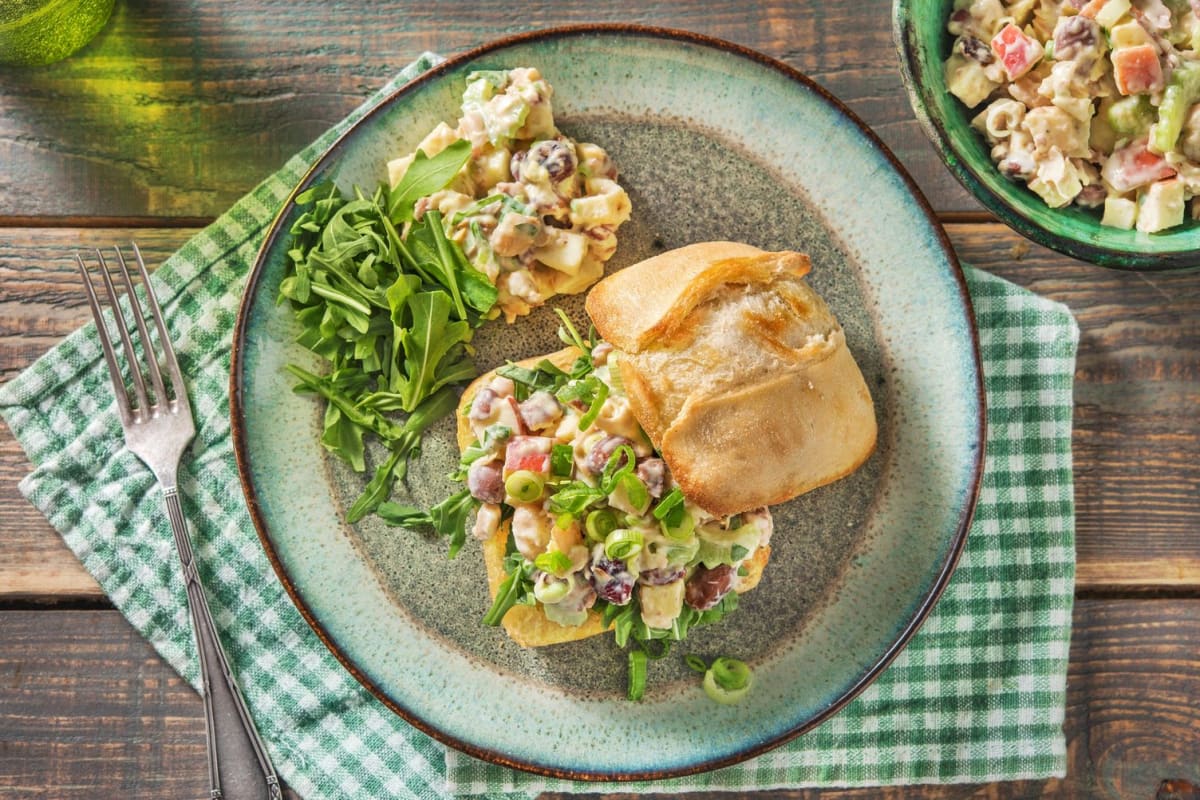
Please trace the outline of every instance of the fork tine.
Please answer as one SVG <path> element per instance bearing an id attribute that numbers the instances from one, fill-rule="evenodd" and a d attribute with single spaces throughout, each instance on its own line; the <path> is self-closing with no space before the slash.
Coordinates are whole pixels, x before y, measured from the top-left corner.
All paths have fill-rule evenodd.
<path id="1" fill-rule="evenodd" d="M 164 361 L 170 378 L 176 403 L 190 413 L 190 407 L 180 368 L 176 358 L 171 339 L 167 331 L 163 315 L 150 281 L 150 277 L 140 250 L 136 242 L 131 242 L 142 279 L 151 313 L 155 323 L 163 350 Z"/>
<path id="2" fill-rule="evenodd" d="M 170 402 L 166 394 L 156 352 L 149 334 L 141 305 L 137 298 L 127 263 L 120 248 L 114 247 L 123 282 L 129 299 L 134 322 L 142 341 L 145 361 L 154 391 L 155 403 L 165 406 Z M 143 284 L 147 293 L 150 292 L 149 283 L 143 273 Z M 160 329 L 159 334 L 160 341 L 166 341 Z"/>
<path id="3" fill-rule="evenodd" d="M 123 376 L 117 362 L 95 288 L 86 266 L 77 252 L 75 257 L 82 276 L 89 305 L 94 318 L 102 349 L 113 386 L 118 408 L 123 424 L 128 424 L 131 417 L 131 410 Z"/>
<path id="4" fill-rule="evenodd" d="M 95 249 L 101 266 L 101 276 L 107 292 L 119 336 L 129 364 L 136 400 L 136 415 L 148 416 L 148 401 L 146 389 L 138 359 L 123 314 L 121 313 L 115 288 L 110 275 L 107 263 L 101 250 Z M 136 298 L 131 298 L 131 305 L 136 304 Z"/>

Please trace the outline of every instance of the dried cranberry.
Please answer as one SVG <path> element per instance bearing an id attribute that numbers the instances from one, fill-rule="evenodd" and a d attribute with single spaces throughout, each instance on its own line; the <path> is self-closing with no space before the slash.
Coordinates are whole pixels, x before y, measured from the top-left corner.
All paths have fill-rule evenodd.
<path id="1" fill-rule="evenodd" d="M 710 569 L 699 564 L 685 585 L 685 601 L 688 606 L 701 611 L 709 610 L 718 604 L 731 589 L 733 580 L 733 567 L 723 564 Z"/>
<path id="2" fill-rule="evenodd" d="M 994 62 L 995 58 L 994 54 L 988 44 L 977 38 L 972 36 L 965 36 L 960 39 L 960 48 L 963 55 L 985 66 Z"/>
<path id="3" fill-rule="evenodd" d="M 665 489 L 666 477 L 666 464 L 661 458 L 649 457 L 638 462 L 635 472 L 637 476 L 646 487 L 651 497 L 658 499 L 662 497 Z"/>
<path id="4" fill-rule="evenodd" d="M 609 460 L 617 449 L 623 445 L 632 445 L 632 441 L 623 436 L 609 435 L 597 442 L 589 453 L 585 463 L 589 471 L 596 475 L 602 474 Z M 627 459 L 624 455 L 619 461 L 617 468 L 623 467 Z"/>
<path id="5" fill-rule="evenodd" d="M 588 580 L 600 598 L 614 605 L 623 606 L 630 602 L 635 581 L 635 577 L 628 569 L 624 562 L 608 558 L 604 552 L 603 545 L 598 545 L 593 550 L 592 559 L 586 570 Z"/>
<path id="6" fill-rule="evenodd" d="M 1083 49 L 1089 49 L 1094 48 L 1099 40 L 1100 32 L 1099 26 L 1093 19 L 1080 15 L 1076 15 L 1065 18 L 1058 26 L 1054 35 L 1054 56 L 1056 60 L 1071 60 Z"/>
<path id="7" fill-rule="evenodd" d="M 668 566 L 642 571 L 638 577 L 638 582 L 647 585 L 658 586 L 672 583 L 685 575 L 685 569 L 683 566 L 673 567 Z"/>
<path id="8" fill-rule="evenodd" d="M 513 166 L 514 179 L 521 180 L 525 177 L 521 173 L 525 168 L 525 163 L 531 161 L 542 166 L 552 181 L 557 183 L 575 174 L 577 166 L 577 158 L 572 149 L 561 141 L 553 140 L 542 140 L 531 145 L 525 158 Z"/>

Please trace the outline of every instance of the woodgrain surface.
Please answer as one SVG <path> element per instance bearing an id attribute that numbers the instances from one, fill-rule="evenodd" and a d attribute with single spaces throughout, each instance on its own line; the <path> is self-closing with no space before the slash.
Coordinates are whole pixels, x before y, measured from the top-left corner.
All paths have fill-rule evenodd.
<path id="1" fill-rule="evenodd" d="M 1166 779 L 1200 782 L 1200 273 L 1145 276 L 1101 270 L 1032 245 L 986 216 L 939 163 L 907 106 L 892 43 L 888 3 L 845 0 L 715 4 L 700 0 L 671 3 L 498 2 L 380 3 L 369 0 L 250 0 L 238 4 L 206 0 L 119 0 L 113 20 L 97 40 L 74 58 L 43 69 L 0 71 L 0 381 L 8 380 L 88 317 L 70 257 L 77 248 L 137 239 L 155 264 L 424 50 L 451 54 L 514 31 L 578 22 L 619 21 L 689 29 L 753 47 L 803 70 L 836 94 L 883 136 L 939 212 L 962 259 L 1068 305 L 1081 325 L 1075 417 L 1078 588 L 1068 688 L 1069 773 L 1065 780 L 991 785 L 774 793 L 789 798 L 1151 798 Z M 28 464 L 12 436 L 0 426 L 0 798 L 204 797 L 203 717 L 199 699 L 113 609 L 55 532 L 17 490 Z"/>

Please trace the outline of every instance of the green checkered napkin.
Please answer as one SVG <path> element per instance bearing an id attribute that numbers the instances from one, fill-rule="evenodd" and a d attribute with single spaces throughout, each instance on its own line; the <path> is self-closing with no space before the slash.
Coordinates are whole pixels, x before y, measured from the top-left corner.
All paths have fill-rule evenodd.
<path id="1" fill-rule="evenodd" d="M 928 620 L 891 667 L 858 698 L 816 730 L 752 761 L 706 774 L 659 783 L 619 786 L 624 790 L 668 791 L 934 782 L 977 782 L 1062 775 L 1066 766 L 1062 727 L 1074 574 L 1073 497 L 1070 449 L 1075 324 L 1067 309 L 982 272 L 967 270 L 980 331 L 989 406 L 987 461 L 979 503 L 965 552 L 950 585 Z M 258 725 L 284 781 L 306 798 L 428 798 L 454 794 L 524 797 L 541 790 L 594 791 L 617 787 L 546 780 L 480 762 L 447 749 L 394 716 L 339 665 L 295 610 L 268 563 L 240 499 L 230 437 L 227 396 L 231 335 L 245 277 L 273 216 L 308 166 L 343 129 L 399 86 L 437 61 L 428 53 L 180 249 L 154 274 L 197 416 L 198 433 L 180 473 L 181 492 L 214 615 Z M 198 664 L 172 539 L 153 477 L 126 449 L 92 325 L 74 333 L 0 391 L 0 410 L 35 466 L 20 488 L 53 524 L 124 615 L 189 682 L 198 686 Z"/>

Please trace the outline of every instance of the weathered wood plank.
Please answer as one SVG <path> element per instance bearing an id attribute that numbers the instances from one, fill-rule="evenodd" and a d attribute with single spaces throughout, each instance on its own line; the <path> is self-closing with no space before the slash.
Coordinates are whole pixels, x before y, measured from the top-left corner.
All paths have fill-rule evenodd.
<path id="1" fill-rule="evenodd" d="M 81 279 L 71 256 L 78 249 L 124 243 L 136 237 L 148 263 L 155 266 L 195 233 L 191 230 L 147 231 L 74 229 L 7 230 L 0 238 L 0 381 L 8 381 L 65 336 L 91 318 L 82 293 Z M 104 597 L 99 587 L 37 510 L 19 494 L 18 484 L 30 468 L 24 453 L 5 425 L 0 423 L 0 531 L 0 598 L 41 599 L 81 597 L 92 598 Z"/>
<path id="2" fill-rule="evenodd" d="M 1200 586 L 1200 463 L 1200 274 L 1138 274 L 1103 269 L 1069 259 L 1030 243 L 1001 225 L 950 225 L 949 230 L 962 261 L 973 263 L 1067 305 L 1077 318 L 1081 332 L 1076 371 L 1074 453 L 1076 489 L 1078 581 L 1085 588 L 1141 585 L 1148 569 L 1155 575 L 1154 583 L 1167 586 Z"/>
<path id="3" fill-rule="evenodd" d="M 720 6 L 701 0 L 664 4 L 599 4 L 574 0 L 525 3 L 517 16 L 511 4 L 492 0 L 429 3 L 350 0 L 331 13 L 323 0 L 264 1 L 230 4 L 149 0 L 118 4 L 113 20 L 99 38 L 76 56 L 46 68 L 5 72 L 0 98 L 0 217 L 37 215 L 214 216 L 348 112 L 408 62 L 426 50 L 451 55 L 513 32 L 581 22 L 623 22 L 689 29 L 757 49 L 797 67 L 837 94 L 887 141 L 940 210 L 977 209 L 977 205 L 941 165 L 915 121 L 902 88 L 890 30 L 890 7 L 883 3 L 743 3 Z"/>
<path id="4" fill-rule="evenodd" d="M 1200 589 L 1200 442 L 1200 274 L 1150 276 L 1127 274 L 1092 267 L 1029 244 L 1006 228 L 995 224 L 954 224 L 947 227 L 963 259 L 1067 304 L 1076 314 L 1082 329 L 1076 391 L 1075 461 L 1080 588 L 1094 590 L 1117 586 Z M 60 338 L 89 318 L 70 256 L 77 247 L 138 239 L 152 264 L 160 261 L 194 233 L 190 230 L 8 229 L 0 240 L 0 380 L 12 377 Z M 10 433 L 0 436 L 0 549 L 0 597 L 98 596 L 99 590 L 39 514 L 18 495 L 16 484 L 29 467 Z"/>
<path id="5" fill-rule="evenodd" d="M 101 797 L 200 797 L 205 790 L 203 720 L 200 700 L 115 611 L 0 611 L 0 794 L 68 800 Z M 1030 797 L 1099 798 L 1152 797 L 1161 780 L 1171 778 L 1200 783 L 1200 664 L 1195 657 L 1195 642 L 1200 640 L 1200 600 L 1081 601 L 1076 608 L 1065 728 L 1068 739 L 1069 771 L 1066 780 L 1006 784 L 847 791 L 770 793 L 773 798 L 1001 798 Z M 704 794 L 705 800 L 737 796 Z"/>

